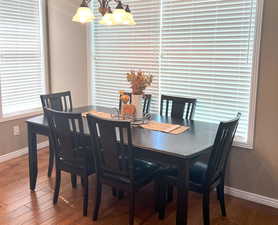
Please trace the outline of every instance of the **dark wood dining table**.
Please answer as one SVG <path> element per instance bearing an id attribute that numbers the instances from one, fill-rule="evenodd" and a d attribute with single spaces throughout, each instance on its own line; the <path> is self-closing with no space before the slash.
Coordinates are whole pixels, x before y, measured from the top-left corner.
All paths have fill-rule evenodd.
<path id="1" fill-rule="evenodd" d="M 132 128 L 132 135 L 133 145 L 135 146 L 134 153 L 136 158 L 144 159 L 150 161 L 162 163 L 169 165 L 174 166 L 178 169 L 177 196 L 177 204 L 176 225 L 186 225 L 187 221 L 189 180 L 189 168 L 198 158 L 204 154 L 209 153 L 213 145 L 214 139 L 216 135 L 218 124 L 189 120 L 185 120 L 175 119 L 158 115 L 152 115 L 152 120 L 160 122 L 184 125 L 191 128 L 185 132 L 178 135 L 171 134 L 135 127 Z M 27 120 L 28 137 L 29 157 L 29 167 L 30 189 L 34 191 L 35 190 L 38 171 L 37 148 L 37 134 L 42 135 L 49 136 L 49 127 L 46 118 L 42 115 L 31 118 Z M 87 112 L 91 110 L 96 110 L 102 112 L 111 112 L 111 108 L 95 106 L 87 106 L 74 109 L 73 112 Z M 86 122 L 84 118 L 84 122 L 86 126 Z"/>

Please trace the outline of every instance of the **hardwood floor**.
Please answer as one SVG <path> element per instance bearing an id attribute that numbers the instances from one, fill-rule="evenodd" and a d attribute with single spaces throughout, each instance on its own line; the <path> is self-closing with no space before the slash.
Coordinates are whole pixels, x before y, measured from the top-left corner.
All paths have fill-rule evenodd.
<path id="1" fill-rule="evenodd" d="M 28 156 L 24 156 L 4 163 L 0 164 L 0 225 L 30 225 L 35 224 L 84 225 L 90 224 L 103 225 L 128 225 L 128 202 L 126 198 L 122 200 L 118 200 L 112 196 L 110 187 L 104 187 L 104 192 L 102 196 L 102 203 L 98 221 L 94 223 L 91 219 L 93 204 L 94 176 L 90 181 L 90 186 L 89 217 L 82 217 L 82 190 L 79 179 L 77 189 L 72 189 L 69 174 L 63 174 L 60 197 L 56 206 L 52 204 L 54 181 L 54 174 L 50 180 L 47 176 L 48 156 L 48 151 L 43 150 L 38 153 L 39 161 L 39 172 L 36 192 L 29 191 L 28 162 Z M 220 216 L 220 210 L 215 194 L 213 194 L 211 205 L 211 225 L 278 225 L 278 210 L 268 207 L 228 196 L 226 198 L 227 212 L 228 216 L 224 218 Z M 160 221 L 153 208 L 154 203 L 153 201 L 152 184 L 136 194 L 136 202 L 135 225 L 175 225 L 175 200 L 167 207 L 165 220 Z M 202 225 L 201 202 L 201 196 L 190 192 L 189 203 L 190 207 L 189 212 L 189 225 Z"/>

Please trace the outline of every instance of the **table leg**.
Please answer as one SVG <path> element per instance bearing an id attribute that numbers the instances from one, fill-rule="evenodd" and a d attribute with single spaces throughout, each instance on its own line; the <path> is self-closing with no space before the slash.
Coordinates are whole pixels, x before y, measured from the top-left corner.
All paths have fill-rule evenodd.
<path id="1" fill-rule="evenodd" d="M 178 168 L 179 174 L 178 172 L 177 192 L 177 210 L 176 221 L 176 225 L 187 225 L 187 220 L 188 204 L 188 200 L 189 180 L 189 161 L 188 161 L 180 163 Z"/>
<path id="2" fill-rule="evenodd" d="M 30 188 L 33 192 L 35 190 L 36 184 L 38 167 L 37 164 L 37 139 L 36 134 L 33 130 L 31 125 L 29 123 L 28 126 L 28 142 L 29 160 L 29 174 Z"/>
<path id="3" fill-rule="evenodd" d="M 53 145 L 49 136 L 49 162 L 48 173 L 48 177 L 51 177 L 52 172 L 54 164 L 54 152 Z"/>

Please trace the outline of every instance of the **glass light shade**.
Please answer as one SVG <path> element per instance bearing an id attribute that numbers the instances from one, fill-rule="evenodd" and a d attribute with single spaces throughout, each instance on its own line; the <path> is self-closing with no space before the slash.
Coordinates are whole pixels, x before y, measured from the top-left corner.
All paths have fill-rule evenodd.
<path id="1" fill-rule="evenodd" d="M 94 17 L 92 10 L 88 7 L 79 7 L 75 15 L 73 16 L 72 21 L 82 23 L 86 23 L 91 22 L 95 19 L 95 15 Z"/>
<path id="2" fill-rule="evenodd" d="M 100 24 L 104 25 L 108 25 L 113 26 L 111 25 L 116 25 L 115 20 L 114 22 L 114 17 L 112 13 L 106 13 L 99 22 Z"/>
<path id="3" fill-rule="evenodd" d="M 126 15 L 123 22 L 124 25 L 136 25 L 136 21 L 135 23 L 133 16 L 130 12 L 126 12 Z"/>
<path id="4" fill-rule="evenodd" d="M 126 19 L 127 13 L 124 9 L 115 9 L 113 12 L 113 14 L 114 20 L 117 25 L 122 25 Z"/>

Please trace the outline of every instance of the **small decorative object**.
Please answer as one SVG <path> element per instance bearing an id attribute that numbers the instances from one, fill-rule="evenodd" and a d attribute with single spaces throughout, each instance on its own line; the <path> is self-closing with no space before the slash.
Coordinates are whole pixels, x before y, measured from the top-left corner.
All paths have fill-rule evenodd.
<path id="1" fill-rule="evenodd" d="M 135 106 L 136 110 L 136 118 L 143 118 L 142 98 L 143 93 L 144 95 L 144 90 L 149 86 L 151 85 L 153 77 L 152 75 L 143 71 L 132 71 L 128 73 L 127 74 L 127 81 L 129 81 L 131 85 L 132 91 L 132 96 L 131 101 L 134 106 Z"/>
<path id="2" fill-rule="evenodd" d="M 124 104 L 122 107 L 122 117 L 124 118 L 128 117 L 126 118 L 134 117 L 135 113 L 136 113 L 136 109 L 134 105 L 132 104 Z"/>
<path id="3" fill-rule="evenodd" d="M 121 111 L 121 115 L 123 118 L 128 117 L 134 117 L 136 110 L 135 106 L 131 104 L 128 104 L 128 103 L 130 100 L 130 96 L 124 93 L 126 92 L 123 91 L 119 91 L 120 97 L 120 99 L 122 103 Z"/>

